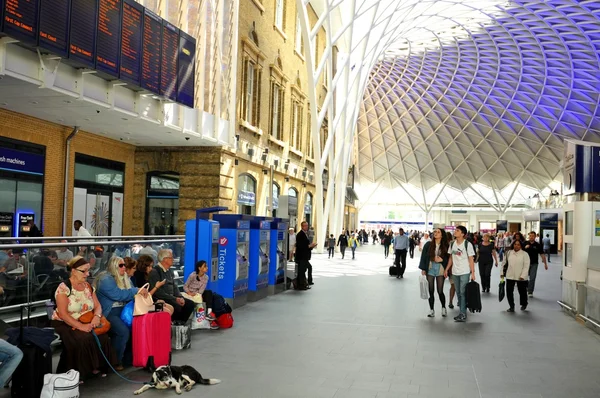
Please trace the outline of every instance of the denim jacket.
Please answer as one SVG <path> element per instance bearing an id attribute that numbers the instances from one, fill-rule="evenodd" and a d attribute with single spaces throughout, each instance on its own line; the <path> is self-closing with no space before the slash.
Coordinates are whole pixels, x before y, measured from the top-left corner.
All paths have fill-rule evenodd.
<path id="1" fill-rule="evenodd" d="M 96 294 L 102 308 L 102 312 L 105 317 L 109 314 L 113 307 L 113 303 L 118 302 L 126 303 L 134 299 L 135 294 L 139 291 L 136 287 L 128 289 L 120 289 L 112 275 L 107 274 L 102 277 L 97 286 Z"/>

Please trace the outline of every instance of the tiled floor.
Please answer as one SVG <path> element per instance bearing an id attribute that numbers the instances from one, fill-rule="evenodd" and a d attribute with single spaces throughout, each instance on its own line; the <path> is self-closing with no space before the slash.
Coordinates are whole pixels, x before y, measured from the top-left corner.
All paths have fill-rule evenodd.
<path id="1" fill-rule="evenodd" d="M 562 313 L 556 301 L 560 296 L 559 266 L 552 263 L 549 271 L 539 270 L 537 290 L 527 312 L 506 313 L 507 302 L 498 303 L 497 292 L 483 296 L 483 313 L 470 315 L 466 324 L 453 323 L 452 318 L 457 310 L 450 310 L 448 318 L 441 318 L 439 308 L 434 319 L 426 318 L 427 302 L 419 298 L 417 259 L 411 260 L 404 279 L 398 280 L 387 275 L 391 259 L 383 260 L 382 247 L 369 245 L 358 248 L 356 260 L 336 258 L 328 261 L 327 255 L 313 255 L 315 287 L 307 292 L 288 291 L 234 311 L 235 327 L 231 330 L 194 332 L 192 349 L 175 353 L 173 363 L 194 365 L 205 377 L 221 378 L 223 383 L 216 386 L 196 386 L 189 395 L 210 398 L 322 397 L 326 398 L 483 397 L 563 398 L 600 397 L 600 386 L 597 381 L 600 370 L 600 337 Z M 132 393 L 137 387 L 111 375 L 106 379 L 88 381 L 81 389 L 81 397 L 106 397 L 112 394 Z M 174 396 L 175 392 L 150 390 L 144 396 Z M 136 370 L 131 376 L 143 380 L 148 377 Z M 498 285 L 498 269 L 494 268 L 493 285 Z"/>

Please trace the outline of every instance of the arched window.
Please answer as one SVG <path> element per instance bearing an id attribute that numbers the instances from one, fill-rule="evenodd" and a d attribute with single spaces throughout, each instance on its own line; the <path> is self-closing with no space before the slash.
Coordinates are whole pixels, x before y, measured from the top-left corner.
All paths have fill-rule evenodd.
<path id="1" fill-rule="evenodd" d="M 290 187 L 288 190 L 288 195 L 292 197 L 298 197 L 298 191 L 294 187 Z"/>
<path id="2" fill-rule="evenodd" d="M 304 212 L 304 219 L 308 222 L 309 226 L 312 225 L 312 207 L 313 195 L 309 192 L 307 192 L 305 197 Z"/>
<path id="3" fill-rule="evenodd" d="M 256 179 L 250 175 L 245 173 L 238 176 L 238 191 L 237 195 L 238 213 L 241 214 L 252 215 L 256 215 Z"/>

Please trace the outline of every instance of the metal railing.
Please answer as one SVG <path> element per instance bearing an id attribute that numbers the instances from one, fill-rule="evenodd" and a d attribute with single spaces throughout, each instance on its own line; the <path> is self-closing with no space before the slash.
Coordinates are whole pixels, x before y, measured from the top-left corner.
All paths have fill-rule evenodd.
<path id="1" fill-rule="evenodd" d="M 58 285 L 68 278 L 69 274 L 66 267 L 67 259 L 77 255 L 84 257 L 92 265 L 88 281 L 92 283 L 95 277 L 107 268 L 108 263 L 113 256 L 130 257 L 136 260 L 143 254 L 151 255 L 156 265 L 158 250 L 167 248 L 173 250 L 173 270 L 178 286 L 183 286 L 184 244 L 185 240 L 183 235 L 157 236 L 76 237 L 16 238 L 22 240 L 34 240 L 38 242 L 14 243 L 14 238 L 0 238 L 0 320 L 10 324 L 19 321 L 22 307 L 30 307 L 30 317 L 37 323 L 47 323 L 51 308 L 45 304 L 52 298 Z"/>

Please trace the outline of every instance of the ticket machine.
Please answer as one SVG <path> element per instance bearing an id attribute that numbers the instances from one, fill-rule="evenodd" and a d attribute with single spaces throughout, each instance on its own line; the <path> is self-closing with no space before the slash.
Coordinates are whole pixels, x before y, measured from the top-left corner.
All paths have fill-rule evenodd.
<path id="1" fill-rule="evenodd" d="M 9 237 L 13 236 L 14 213 L 4 212 L 0 212 L 0 237 Z"/>
<path id="2" fill-rule="evenodd" d="M 215 291 L 218 291 L 218 275 L 219 259 L 218 255 L 219 237 L 219 223 L 215 221 L 206 219 L 198 219 L 186 221 L 186 234 L 184 276 L 185 282 L 188 277 L 195 269 L 195 264 L 200 260 L 204 260 L 207 262 L 208 270 L 207 274 L 209 279 L 207 289 Z"/>
<path id="3" fill-rule="evenodd" d="M 248 217 L 250 222 L 250 248 L 249 265 L 248 288 L 248 301 L 256 301 L 268 296 L 268 284 L 270 257 L 271 222 L 263 217 Z"/>
<path id="4" fill-rule="evenodd" d="M 220 233 L 218 251 L 218 286 L 217 293 L 221 294 L 230 304 L 234 309 L 247 304 L 248 282 L 250 221 L 243 219 L 242 215 L 217 214 L 213 216 L 213 220 L 219 222 L 220 228 Z"/>
<path id="5" fill-rule="evenodd" d="M 268 290 L 269 294 L 274 294 L 279 293 L 285 290 L 285 270 L 287 263 L 287 256 L 288 222 L 278 219 L 271 223 L 270 257 L 271 259 L 269 267 L 269 283 Z"/>

